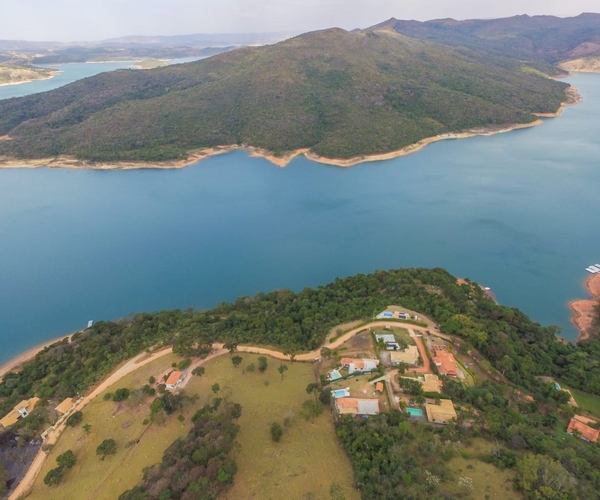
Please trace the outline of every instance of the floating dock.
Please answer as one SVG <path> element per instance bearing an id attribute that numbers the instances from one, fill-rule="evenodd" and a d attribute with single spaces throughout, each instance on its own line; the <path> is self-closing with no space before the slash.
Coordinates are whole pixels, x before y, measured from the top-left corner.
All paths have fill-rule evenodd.
<path id="1" fill-rule="evenodd" d="M 600 273 L 600 264 L 595 264 L 586 268 L 586 271 L 592 274 L 595 274 Z"/>

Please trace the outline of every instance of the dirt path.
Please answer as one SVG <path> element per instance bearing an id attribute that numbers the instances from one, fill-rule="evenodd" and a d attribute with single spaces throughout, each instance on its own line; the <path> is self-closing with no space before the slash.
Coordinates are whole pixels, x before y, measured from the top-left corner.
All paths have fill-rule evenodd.
<path id="1" fill-rule="evenodd" d="M 423 361 L 423 365 L 424 366 L 408 370 L 409 371 L 415 373 L 431 373 L 431 369 L 430 362 L 422 337 L 417 337 L 414 331 L 412 329 L 408 331 L 410 331 L 419 351 L 419 353 Z"/>

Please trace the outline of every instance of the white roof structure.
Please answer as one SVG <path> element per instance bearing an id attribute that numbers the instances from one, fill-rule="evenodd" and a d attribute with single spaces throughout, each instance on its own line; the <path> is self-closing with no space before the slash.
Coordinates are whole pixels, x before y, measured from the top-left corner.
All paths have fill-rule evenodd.
<path id="1" fill-rule="evenodd" d="M 397 342 L 394 335 L 392 334 L 376 334 L 375 337 L 377 342 L 383 341 L 385 343 L 395 343 Z"/>

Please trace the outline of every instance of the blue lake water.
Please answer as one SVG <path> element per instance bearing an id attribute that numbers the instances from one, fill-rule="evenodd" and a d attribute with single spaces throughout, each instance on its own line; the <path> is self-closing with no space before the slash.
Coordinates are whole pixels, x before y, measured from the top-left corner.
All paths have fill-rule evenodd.
<path id="1" fill-rule="evenodd" d="M 502 304 L 518 307 L 543 324 L 558 324 L 566 338 L 576 338 L 567 306 L 569 299 L 586 296 L 582 286 L 586 266 L 600 261 L 600 133 L 600 75 L 578 74 L 569 79 L 583 94 L 584 103 L 567 109 L 560 118 L 547 120 L 542 126 L 489 137 L 439 142 L 411 156 L 344 169 L 325 166 L 298 157 L 285 170 L 241 152 L 219 156 L 182 170 L 88 171 L 37 169 L 0 170 L 0 362 L 37 343 L 85 326 L 88 319 L 114 319 L 135 312 L 169 308 L 210 307 L 218 302 L 282 287 L 296 289 L 325 283 L 337 277 L 380 269 L 417 266 L 442 268 L 492 287 Z"/>

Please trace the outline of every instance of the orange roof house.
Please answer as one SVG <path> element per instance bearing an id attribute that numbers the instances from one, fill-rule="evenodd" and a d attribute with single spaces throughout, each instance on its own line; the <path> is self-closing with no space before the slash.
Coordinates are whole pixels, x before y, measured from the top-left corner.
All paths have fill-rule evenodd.
<path id="1" fill-rule="evenodd" d="M 185 374 L 182 372 L 177 370 L 173 370 L 167 379 L 166 384 L 166 388 L 172 390 L 179 386 L 179 385 L 184 378 L 185 378 Z"/>
<path id="2" fill-rule="evenodd" d="M 383 392 L 384 388 L 384 386 L 383 382 L 377 382 L 375 388 L 376 391 L 379 392 Z"/>
<path id="3" fill-rule="evenodd" d="M 574 430 L 580 433 L 582 439 L 595 444 L 600 436 L 600 431 L 589 426 L 578 420 L 574 418 L 570 421 L 567 431 L 569 434 L 573 434 Z"/>
<path id="4" fill-rule="evenodd" d="M 335 400 L 336 407 L 340 415 L 348 414 L 353 415 L 375 415 L 379 413 L 379 399 L 339 398 Z"/>
<path id="5" fill-rule="evenodd" d="M 56 411 L 64 414 L 68 412 L 74 405 L 76 401 L 72 398 L 67 398 L 59 404 L 55 409 Z"/>
<path id="6" fill-rule="evenodd" d="M 33 410 L 40 400 L 38 397 L 34 397 L 28 400 L 24 400 L 14 407 L 14 409 L 6 415 L 0 420 L 0 426 L 7 428 L 16 423 L 21 418 L 27 417 L 29 413 Z"/>
<path id="7" fill-rule="evenodd" d="M 453 355 L 447 351 L 444 347 L 440 346 L 434 346 L 434 353 L 433 360 L 437 367 L 440 374 L 450 376 L 458 376 L 456 361 Z"/>

